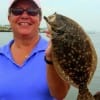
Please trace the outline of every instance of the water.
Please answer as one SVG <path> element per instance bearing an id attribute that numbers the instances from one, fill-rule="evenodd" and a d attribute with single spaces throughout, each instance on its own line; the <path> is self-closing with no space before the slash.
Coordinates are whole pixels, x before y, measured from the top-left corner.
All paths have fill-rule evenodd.
<path id="1" fill-rule="evenodd" d="M 94 94 L 98 91 L 100 91 L 100 74 L 99 76 L 100 70 L 100 39 L 99 41 L 100 36 L 100 32 L 93 34 L 89 34 L 90 38 L 91 38 L 94 45 L 95 46 L 98 58 L 98 62 L 96 72 L 95 72 L 92 80 L 90 84 L 89 83 L 89 88 L 92 93 L 93 94 Z M 13 38 L 11 37 L 13 37 L 11 32 L 6 33 L 8 32 L 0 32 L 0 46 L 4 45 L 5 44 L 10 40 Z M 76 100 L 77 95 L 78 91 L 77 89 L 71 86 L 71 89 L 70 89 L 68 94 L 65 99 L 66 100 Z M 47 39 L 44 33 L 41 33 L 42 36 Z"/>

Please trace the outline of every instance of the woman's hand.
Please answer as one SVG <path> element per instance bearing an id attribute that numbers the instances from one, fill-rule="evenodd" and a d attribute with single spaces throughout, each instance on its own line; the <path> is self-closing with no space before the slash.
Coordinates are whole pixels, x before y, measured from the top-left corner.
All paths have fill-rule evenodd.
<path id="1" fill-rule="evenodd" d="M 48 46 L 45 52 L 46 56 L 46 58 L 48 61 L 52 61 L 52 45 L 51 41 L 49 41 Z"/>
<path id="2" fill-rule="evenodd" d="M 49 40 L 48 46 L 45 52 L 46 56 L 46 58 L 48 61 L 52 61 L 52 46 L 51 39 L 51 35 L 49 31 L 44 31 L 46 32 L 46 36 L 50 39 Z"/>

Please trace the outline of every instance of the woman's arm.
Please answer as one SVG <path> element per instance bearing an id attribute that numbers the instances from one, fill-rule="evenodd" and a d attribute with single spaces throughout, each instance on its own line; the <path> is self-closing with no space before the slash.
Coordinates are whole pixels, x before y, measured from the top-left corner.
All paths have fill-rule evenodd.
<path id="1" fill-rule="evenodd" d="M 53 65 L 54 64 L 49 64 L 51 63 L 47 64 L 47 78 L 50 91 L 51 95 L 53 96 L 58 100 L 63 100 L 67 94 L 70 88 L 70 85 L 66 82 L 61 79 L 57 73 Z M 46 51 L 46 58 L 48 61 L 52 61 L 52 55 L 51 54 L 52 50 L 50 49 L 52 49 L 52 45 L 51 42 L 50 42 Z"/>
<path id="2" fill-rule="evenodd" d="M 51 95 L 53 96 L 58 100 L 63 100 L 67 94 L 70 87 L 70 85 L 66 82 L 64 81 L 60 78 L 55 70 L 53 65 L 47 64 L 47 75 L 48 83 Z"/>

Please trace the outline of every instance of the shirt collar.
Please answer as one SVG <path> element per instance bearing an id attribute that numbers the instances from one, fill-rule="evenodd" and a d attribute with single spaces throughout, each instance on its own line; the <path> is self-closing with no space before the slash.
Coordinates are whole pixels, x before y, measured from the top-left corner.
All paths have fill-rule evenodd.
<path id="1" fill-rule="evenodd" d="M 35 48 L 33 49 L 32 54 L 35 53 L 43 51 L 45 51 L 46 47 L 47 49 L 47 44 L 48 44 L 47 40 L 46 40 L 40 36 L 40 38 Z M 0 56 L 1 54 L 6 56 L 10 58 L 12 58 L 11 55 L 11 53 L 10 48 L 12 44 L 14 41 L 15 40 L 11 40 L 9 43 L 0 48 Z"/>

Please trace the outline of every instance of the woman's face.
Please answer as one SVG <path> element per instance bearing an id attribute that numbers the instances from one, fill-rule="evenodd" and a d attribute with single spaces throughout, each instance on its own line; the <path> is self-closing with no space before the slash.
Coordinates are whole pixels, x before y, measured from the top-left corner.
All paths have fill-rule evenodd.
<path id="1" fill-rule="evenodd" d="M 24 36 L 29 35 L 33 35 L 31 36 L 38 34 L 39 25 L 40 25 L 41 18 L 39 14 L 40 13 L 34 14 L 32 15 L 28 14 L 26 10 L 28 9 L 28 10 L 32 9 L 33 10 L 39 9 L 40 8 L 33 7 L 32 3 L 31 3 L 26 0 L 26 1 L 23 2 L 23 1 L 18 2 L 14 7 L 13 7 L 11 12 L 8 17 L 8 19 L 10 23 L 12 30 L 15 36 L 17 35 L 21 36 L 20 35 Z M 20 10 L 24 9 L 24 12 L 18 15 L 15 15 L 13 12 L 13 8 L 16 9 L 17 8 L 18 9 L 22 9 Z"/>

